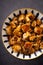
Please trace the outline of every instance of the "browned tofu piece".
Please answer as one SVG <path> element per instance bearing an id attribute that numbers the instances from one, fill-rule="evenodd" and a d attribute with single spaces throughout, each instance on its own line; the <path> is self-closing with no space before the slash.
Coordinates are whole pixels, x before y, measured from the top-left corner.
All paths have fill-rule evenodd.
<path id="1" fill-rule="evenodd" d="M 25 54 L 30 54 L 32 49 L 32 43 L 30 42 L 25 42 L 24 46 L 22 46 L 23 51 L 21 51 Z"/>
<path id="2" fill-rule="evenodd" d="M 29 37 L 30 36 L 31 36 L 30 32 L 27 32 L 23 34 L 23 39 L 25 39 Z"/>
<path id="3" fill-rule="evenodd" d="M 20 37 L 22 34 L 22 32 L 15 31 L 14 33 L 13 31 L 13 34 Z"/>
<path id="4" fill-rule="evenodd" d="M 21 28 L 21 25 L 19 25 L 19 27 L 18 25 L 16 29 L 14 29 L 13 34 L 19 36 L 21 36 L 22 33 L 20 32 Z"/>
<path id="5" fill-rule="evenodd" d="M 35 35 L 31 36 L 29 38 L 30 41 L 34 41 L 36 37 Z"/>
<path id="6" fill-rule="evenodd" d="M 15 52 L 20 52 L 21 48 L 21 46 L 17 44 L 12 46 L 12 50 Z"/>
<path id="7" fill-rule="evenodd" d="M 35 50 L 37 51 L 39 48 L 39 43 L 37 42 L 34 44 L 33 45 Z"/>
<path id="8" fill-rule="evenodd" d="M 40 49 L 43 49 L 43 42 L 41 42 L 40 45 Z"/>
<path id="9" fill-rule="evenodd" d="M 11 22 L 18 24 L 17 16 L 16 18 L 15 16 Z"/>
<path id="10" fill-rule="evenodd" d="M 33 27 L 37 26 L 36 25 L 36 21 L 34 20 L 31 25 Z"/>
<path id="11" fill-rule="evenodd" d="M 38 19 L 37 18 L 36 24 L 39 25 L 43 22 L 42 21 Z"/>
<path id="12" fill-rule="evenodd" d="M 43 24 L 42 24 L 40 26 L 43 30 Z"/>
<path id="13" fill-rule="evenodd" d="M 42 32 L 42 28 L 37 26 L 37 27 L 34 28 L 34 32 L 38 34 L 41 34 Z"/>
<path id="14" fill-rule="evenodd" d="M 11 22 L 10 25 L 12 29 L 16 28 L 16 24 L 13 23 L 15 22 Z"/>
<path id="15" fill-rule="evenodd" d="M 10 35 L 11 35 L 11 26 L 7 26 L 6 29 L 7 34 Z"/>
<path id="16" fill-rule="evenodd" d="M 31 49 L 32 47 L 32 42 L 25 42 L 24 47 L 26 49 Z"/>
<path id="17" fill-rule="evenodd" d="M 34 47 L 33 49 L 32 47 L 31 49 L 30 52 L 31 50 L 30 54 L 34 53 L 35 51 Z"/>
<path id="18" fill-rule="evenodd" d="M 26 18 L 26 22 L 29 22 L 27 23 L 31 22 L 30 18 L 28 16 L 27 14 L 25 20 Z"/>
<path id="19" fill-rule="evenodd" d="M 31 22 L 31 20 L 33 20 L 35 18 L 33 14 L 32 13 L 28 13 L 26 16 L 26 20 L 27 22 Z"/>
<path id="20" fill-rule="evenodd" d="M 27 32 L 29 30 L 29 26 L 27 24 L 23 24 L 22 27 L 23 32 Z"/>
<path id="21" fill-rule="evenodd" d="M 21 37 L 18 37 L 17 42 L 21 42 Z"/>
<path id="22" fill-rule="evenodd" d="M 17 28 L 13 30 L 15 31 L 13 32 L 20 31 L 21 27 L 21 25 L 19 25 L 16 27 Z"/>
<path id="23" fill-rule="evenodd" d="M 15 45 L 13 44 L 17 43 L 17 41 L 16 37 L 13 36 L 9 41 L 10 45 Z"/>
<path id="24" fill-rule="evenodd" d="M 19 22 L 20 20 L 20 22 L 25 19 L 25 15 L 23 14 L 21 14 L 18 19 Z"/>

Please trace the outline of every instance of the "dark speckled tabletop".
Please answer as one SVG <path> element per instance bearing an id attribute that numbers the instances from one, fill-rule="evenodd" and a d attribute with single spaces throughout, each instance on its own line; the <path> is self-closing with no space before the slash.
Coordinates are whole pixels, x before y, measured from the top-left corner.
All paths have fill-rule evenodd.
<path id="1" fill-rule="evenodd" d="M 26 8 L 33 8 L 38 10 L 43 13 L 43 0 L 0 0 L 0 33 L 1 35 L 2 26 L 3 23 L 6 17 L 13 11 L 17 9 Z M 33 60 L 29 60 L 27 61 L 18 59 L 9 54 L 6 50 L 2 42 L 1 36 L 0 34 L 0 65 L 21 65 L 19 64 L 24 65 L 43 65 L 43 55 L 42 55 L 38 58 Z"/>

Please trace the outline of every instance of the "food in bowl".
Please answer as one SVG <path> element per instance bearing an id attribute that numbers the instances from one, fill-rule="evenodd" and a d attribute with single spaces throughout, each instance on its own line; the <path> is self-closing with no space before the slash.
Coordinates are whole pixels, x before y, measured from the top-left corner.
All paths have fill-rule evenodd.
<path id="1" fill-rule="evenodd" d="M 43 35 L 43 25 L 42 21 L 37 18 L 32 12 L 30 12 L 25 14 L 21 13 L 21 14 L 14 17 L 12 21 L 10 21 L 8 26 L 6 28 L 6 32 L 8 36 L 9 43 L 12 48 L 13 51 L 16 52 L 17 52 L 28 55 L 33 53 L 39 50 L 39 49 L 43 49 L 43 39 L 42 41 Z"/>

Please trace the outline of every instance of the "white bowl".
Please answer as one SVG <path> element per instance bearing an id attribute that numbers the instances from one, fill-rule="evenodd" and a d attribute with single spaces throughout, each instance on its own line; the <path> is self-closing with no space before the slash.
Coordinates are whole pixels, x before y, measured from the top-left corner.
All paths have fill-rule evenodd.
<path id="1" fill-rule="evenodd" d="M 32 12 L 35 16 L 36 14 L 38 18 L 38 19 L 42 19 L 42 23 L 43 21 L 43 17 L 42 13 L 39 12 L 39 11 L 29 8 L 22 8 L 24 9 L 19 9 L 13 12 L 5 19 L 2 29 L 2 40 L 5 47 L 10 54 L 17 58 L 25 60 L 28 60 L 36 58 L 43 54 L 43 49 L 40 50 L 35 52 L 36 53 L 34 53 L 30 55 L 26 55 L 13 52 L 11 47 L 10 47 L 9 43 L 6 32 L 5 30 L 7 25 L 5 24 L 6 22 L 9 23 L 10 21 L 14 16 L 13 14 L 15 13 L 16 15 L 20 13 L 19 12 L 20 10 L 23 14 L 24 13 L 26 9 L 28 12 Z M 38 13 L 39 14 L 37 14 L 37 13 Z M 10 20 L 10 18 L 11 18 L 11 19 Z"/>

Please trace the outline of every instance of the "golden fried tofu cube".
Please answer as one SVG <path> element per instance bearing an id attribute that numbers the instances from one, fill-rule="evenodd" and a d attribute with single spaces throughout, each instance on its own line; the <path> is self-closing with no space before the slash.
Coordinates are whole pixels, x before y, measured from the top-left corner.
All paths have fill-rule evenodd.
<path id="1" fill-rule="evenodd" d="M 11 22 L 10 24 L 13 30 L 13 28 L 16 28 L 16 24 L 13 23 L 15 22 Z"/>
<path id="2" fill-rule="evenodd" d="M 18 37 L 17 43 L 18 42 L 22 41 L 20 40 L 22 39 Z"/>
<path id="3" fill-rule="evenodd" d="M 29 26 L 27 24 L 23 24 L 22 27 L 23 32 L 27 32 L 29 30 Z"/>
<path id="4" fill-rule="evenodd" d="M 13 34 L 14 35 L 19 36 L 19 38 L 22 34 L 22 32 L 16 31 L 14 29 Z"/>
<path id="5" fill-rule="evenodd" d="M 40 26 L 43 30 L 43 24 L 42 24 Z"/>
<path id="6" fill-rule="evenodd" d="M 13 34 L 20 31 L 21 27 L 21 25 L 20 25 L 15 28 L 17 29 L 14 29 Z"/>
<path id="7" fill-rule="evenodd" d="M 24 48 L 29 49 L 33 48 L 32 47 L 32 42 L 25 42 L 24 47 Z"/>
<path id="8" fill-rule="evenodd" d="M 37 51 L 39 48 L 39 44 L 37 42 L 33 45 L 35 50 Z"/>
<path id="9" fill-rule="evenodd" d="M 16 42 L 13 36 L 9 41 L 10 45 L 14 45 Z"/>
<path id="10" fill-rule="evenodd" d="M 35 36 L 30 36 L 29 39 L 31 41 L 35 41 L 33 40 L 37 37 Z"/>
<path id="11" fill-rule="evenodd" d="M 21 14 L 18 19 L 19 22 L 20 20 L 20 22 L 25 19 L 25 15 L 23 14 Z"/>
<path id="12" fill-rule="evenodd" d="M 43 42 L 41 42 L 40 45 L 40 49 L 43 49 Z"/>
<path id="13" fill-rule="evenodd" d="M 35 18 L 34 15 L 32 13 L 29 13 L 26 15 L 26 21 L 31 22 L 31 20 L 33 20 Z M 32 19 L 30 20 L 30 19 Z"/>
<path id="14" fill-rule="evenodd" d="M 20 25 L 18 26 L 17 26 L 16 30 L 19 31 L 20 31 L 21 27 L 21 25 Z"/>
<path id="15" fill-rule="evenodd" d="M 17 44 L 12 46 L 12 50 L 15 52 L 20 52 L 21 48 L 21 46 Z"/>
<path id="16" fill-rule="evenodd" d="M 34 30 L 35 33 L 40 34 L 42 33 L 42 31 L 41 27 L 35 27 Z"/>
<path id="17" fill-rule="evenodd" d="M 17 16 L 16 18 L 15 16 L 11 22 L 18 24 Z"/>
<path id="18" fill-rule="evenodd" d="M 36 22 L 37 25 L 39 25 L 43 22 L 41 20 L 37 19 Z"/>
<path id="19" fill-rule="evenodd" d="M 31 22 L 30 18 L 26 15 L 26 19 L 25 17 L 26 21 L 27 22 Z"/>
<path id="20" fill-rule="evenodd" d="M 34 53 L 35 51 L 34 47 L 33 49 L 32 47 L 31 49 L 30 52 L 31 50 L 30 54 Z"/>
<path id="21" fill-rule="evenodd" d="M 27 32 L 23 34 L 23 39 L 25 39 L 29 37 L 30 36 L 32 35 L 28 32 Z"/>
<path id="22" fill-rule="evenodd" d="M 11 35 L 11 26 L 7 26 L 6 29 L 7 34 L 10 35 Z"/>
<path id="23" fill-rule="evenodd" d="M 37 26 L 36 25 L 36 21 L 34 20 L 31 25 L 33 27 Z"/>

